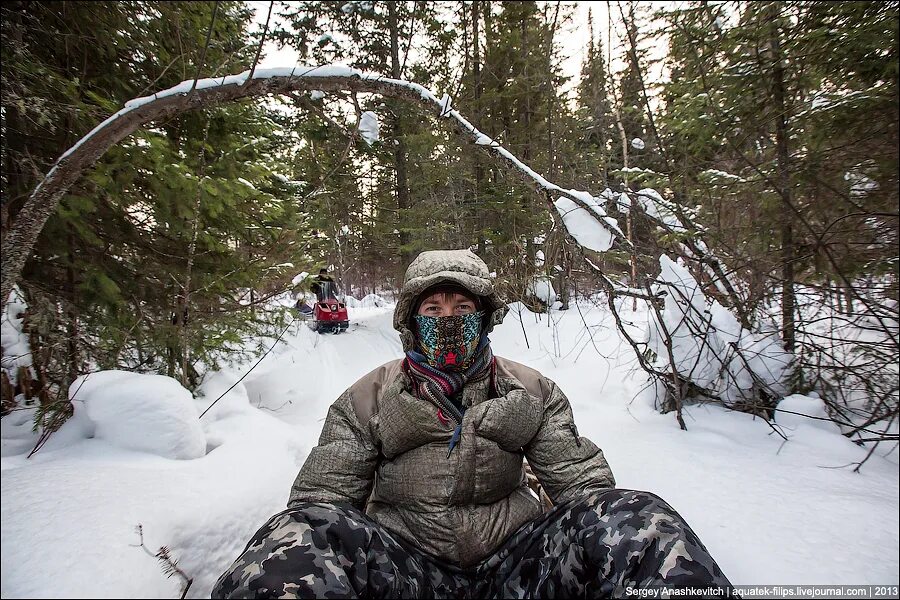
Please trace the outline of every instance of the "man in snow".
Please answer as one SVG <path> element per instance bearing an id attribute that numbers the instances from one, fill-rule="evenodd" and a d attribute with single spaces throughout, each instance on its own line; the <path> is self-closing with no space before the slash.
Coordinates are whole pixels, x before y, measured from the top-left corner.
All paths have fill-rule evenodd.
<path id="1" fill-rule="evenodd" d="M 294 482 L 286 511 L 272 517 L 253 537 L 242 554 L 214 586 L 213 597 L 523 598 L 624 597 L 630 587 L 732 588 L 696 535 L 673 509 L 652 493 L 618 489 L 601 449 L 578 434 L 568 400 L 553 382 L 524 365 L 492 355 L 488 334 L 508 310 L 495 294 L 486 264 L 469 250 L 424 252 L 409 265 L 394 314 L 394 326 L 399 332 L 406 356 L 375 369 L 346 390 L 330 408 L 318 445 L 313 449 Z M 553 503 L 548 511 L 527 485 L 522 459 L 526 459 Z"/>

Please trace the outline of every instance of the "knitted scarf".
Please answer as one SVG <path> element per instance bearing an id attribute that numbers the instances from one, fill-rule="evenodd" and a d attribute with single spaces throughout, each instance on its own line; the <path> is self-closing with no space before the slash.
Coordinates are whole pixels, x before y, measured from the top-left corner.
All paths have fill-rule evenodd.
<path id="1" fill-rule="evenodd" d="M 462 390 L 466 383 L 480 381 L 492 375 L 494 359 L 486 333 L 482 335 L 474 354 L 471 363 L 465 370 L 457 372 L 438 370 L 430 365 L 426 356 L 416 351 L 407 351 L 404 363 L 405 370 L 412 379 L 415 394 L 420 398 L 430 400 L 439 407 L 438 418 L 443 424 L 449 424 L 449 417 L 456 421 L 456 426 L 449 444 L 448 457 L 459 440 L 462 418 L 466 407 L 452 401 L 452 398 Z"/>

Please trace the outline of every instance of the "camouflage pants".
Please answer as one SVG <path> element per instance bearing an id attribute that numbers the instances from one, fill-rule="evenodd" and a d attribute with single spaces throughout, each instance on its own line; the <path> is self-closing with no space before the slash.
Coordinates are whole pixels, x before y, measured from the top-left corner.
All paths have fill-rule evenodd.
<path id="1" fill-rule="evenodd" d="M 438 561 L 401 540 L 356 509 L 345 505 L 307 503 L 275 515 L 255 534 L 240 557 L 213 587 L 212 598 L 592 598 L 629 597 L 628 588 L 719 588 L 718 597 L 732 595 L 731 585 L 696 535 L 669 505 L 651 493 L 615 489 L 556 506 L 543 516 L 521 527 L 496 551 L 476 566 L 465 570 Z"/>

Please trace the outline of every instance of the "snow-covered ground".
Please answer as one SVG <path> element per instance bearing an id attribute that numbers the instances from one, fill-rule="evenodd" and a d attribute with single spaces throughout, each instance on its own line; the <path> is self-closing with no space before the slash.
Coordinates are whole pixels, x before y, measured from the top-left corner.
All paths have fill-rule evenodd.
<path id="1" fill-rule="evenodd" d="M 401 354 L 399 339 L 391 327 L 391 307 L 351 309 L 351 328 L 346 334 L 319 336 L 298 322 L 279 346 L 197 423 L 197 416 L 254 363 L 208 375 L 196 400 L 166 377 L 112 373 L 90 375 L 75 397 L 76 414 L 34 457 L 26 458 L 35 441 L 27 410 L 2 418 L 2 597 L 179 597 L 184 583 L 177 576 L 168 579 L 154 555 L 164 544 L 193 583 L 187 597 L 208 597 L 213 582 L 241 551 L 248 538 L 270 515 L 284 508 L 292 481 L 318 436 L 329 404 L 360 375 Z M 533 366 L 560 384 L 572 402 L 579 431 L 602 446 L 621 487 L 653 491 L 669 501 L 695 529 L 728 576 L 736 584 L 896 584 L 900 581 L 898 451 L 879 450 L 857 474 L 847 465 L 864 459 L 866 452 L 823 423 L 785 414 L 780 421 L 791 441 L 785 443 L 765 421 L 706 405 L 685 410 L 688 431 L 681 431 L 672 415 L 657 414 L 641 373 L 633 370 L 631 349 L 621 342 L 606 310 L 584 303 L 577 309 L 536 316 L 517 305 L 491 337 L 495 353 Z M 816 410 L 816 399 L 791 397 L 789 406 Z"/>

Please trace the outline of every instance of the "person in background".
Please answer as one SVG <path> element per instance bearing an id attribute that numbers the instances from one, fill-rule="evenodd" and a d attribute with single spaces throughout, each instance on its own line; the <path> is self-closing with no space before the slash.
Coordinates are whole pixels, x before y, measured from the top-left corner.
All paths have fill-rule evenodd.
<path id="1" fill-rule="evenodd" d="M 313 278 L 313 282 L 311 285 L 311 289 L 316 295 L 318 303 L 328 298 L 335 298 L 336 289 L 334 279 L 328 275 L 327 268 L 321 268 L 317 276 Z"/>
<path id="2" fill-rule="evenodd" d="M 732 586 L 691 528 L 665 501 L 651 493 L 618 488 L 601 448 L 578 433 L 569 401 L 557 385 L 532 368 L 493 354 L 488 336 L 508 310 L 495 294 L 487 265 L 469 250 L 423 252 L 409 265 L 393 317 L 405 354 L 362 377 L 341 395 L 330 408 L 317 446 L 312 450 L 292 486 L 287 508 L 262 526 L 214 587 L 213 597 L 382 598 L 578 598 L 624 597 L 637 588 L 696 588 L 712 595 L 734 595 Z M 525 459 L 553 504 L 548 508 L 526 484 Z"/>
<path id="3" fill-rule="evenodd" d="M 313 314 L 314 310 L 307 302 L 307 294 L 301 290 L 295 296 L 295 303 L 293 307 L 297 316 L 307 316 Z"/>

